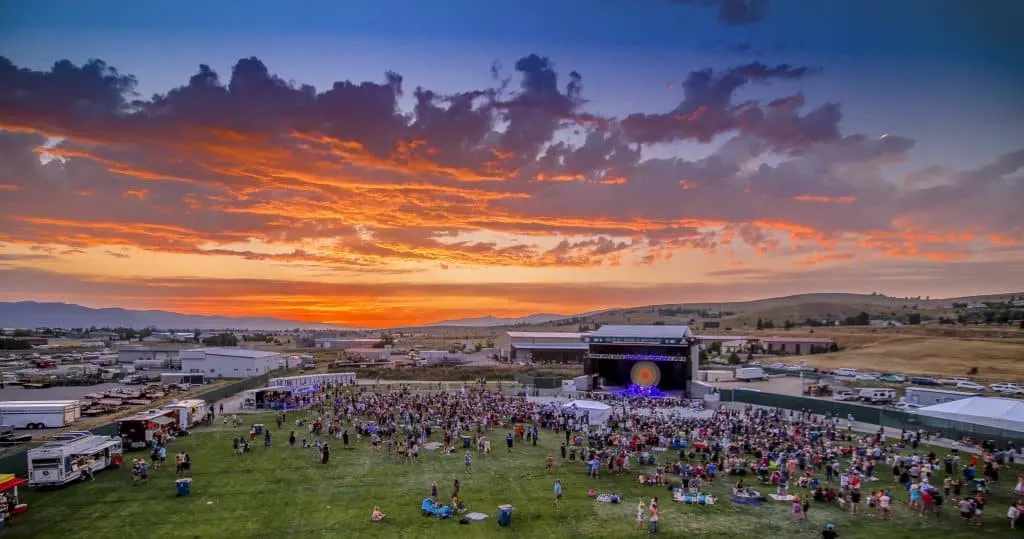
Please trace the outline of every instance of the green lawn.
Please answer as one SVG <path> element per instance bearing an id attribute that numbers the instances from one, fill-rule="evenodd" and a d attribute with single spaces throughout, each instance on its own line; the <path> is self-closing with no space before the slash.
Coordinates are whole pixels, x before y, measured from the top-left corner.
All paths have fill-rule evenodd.
<path id="1" fill-rule="evenodd" d="M 169 450 L 187 449 L 194 456 L 192 497 L 175 498 L 173 469 L 152 472 L 149 486 L 132 487 L 128 469 L 101 472 L 94 481 L 47 492 L 24 492 L 30 512 L 9 523 L 3 532 L 6 537 L 108 538 L 333 537 L 414 537 L 418 539 L 460 537 L 494 537 L 504 533 L 520 537 L 623 537 L 635 535 L 635 511 L 638 500 L 658 495 L 662 505 L 661 534 L 668 537 L 737 538 L 817 537 L 825 523 L 835 523 L 843 539 L 1022 537 L 1024 532 L 1011 533 L 1004 519 L 1017 471 L 1005 470 L 988 507 L 984 528 L 966 527 L 957 517 L 955 507 L 946 503 L 942 522 L 921 519 L 899 503 L 891 522 L 867 517 L 853 518 L 833 507 L 812 505 L 807 522 L 795 522 L 788 516 L 788 503 L 772 503 L 758 507 L 737 506 L 728 502 L 729 483 L 721 481 L 711 490 L 722 498 L 717 506 L 705 507 L 674 504 L 667 489 L 636 486 L 632 477 L 587 479 L 582 464 L 560 466 L 554 474 L 545 473 L 543 462 L 548 453 L 557 455 L 558 436 L 542 433 L 540 447 L 518 446 L 511 455 L 504 450 L 501 431 L 494 431 L 495 454 L 488 458 L 474 456 L 473 475 L 463 472 L 462 450 L 450 457 L 427 451 L 418 465 L 402 465 L 369 452 L 365 440 L 353 450 L 342 451 L 340 442 L 334 444 L 330 465 L 321 465 L 310 450 L 287 448 L 286 433 L 277 433 L 272 449 L 264 448 L 260 439 L 250 455 L 231 456 L 231 432 L 217 428 L 177 440 Z M 467 525 L 420 516 L 419 503 L 428 495 L 431 481 L 437 481 L 442 499 L 449 497 L 453 478 L 461 480 L 463 497 L 470 511 L 486 512 L 492 518 Z M 600 492 L 618 492 L 625 498 L 623 505 L 599 504 L 585 496 L 590 487 Z M 512 527 L 504 530 L 496 524 L 497 504 L 515 504 Z M 553 509 L 553 479 L 560 478 L 566 490 L 561 509 Z M 370 524 L 368 515 L 376 503 L 389 515 L 385 524 Z M 882 480 L 869 486 L 889 486 L 887 469 Z M 252 422 L 273 423 L 269 418 L 252 418 Z"/>

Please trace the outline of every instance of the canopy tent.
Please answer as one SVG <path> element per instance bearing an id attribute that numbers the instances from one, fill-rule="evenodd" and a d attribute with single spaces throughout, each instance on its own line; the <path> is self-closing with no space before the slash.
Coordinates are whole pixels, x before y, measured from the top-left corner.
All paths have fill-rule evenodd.
<path id="1" fill-rule="evenodd" d="M 942 403 L 918 409 L 916 413 L 922 416 L 979 425 L 1021 433 L 1024 433 L 1024 401 L 1000 398 L 980 397 L 970 397 L 965 399 Z"/>
<path id="2" fill-rule="evenodd" d="M 562 406 L 562 411 L 566 413 L 572 413 L 578 416 L 584 414 L 588 414 L 590 425 L 602 425 L 606 424 L 611 415 L 612 410 L 611 406 L 596 401 L 586 400 L 575 400 Z"/>

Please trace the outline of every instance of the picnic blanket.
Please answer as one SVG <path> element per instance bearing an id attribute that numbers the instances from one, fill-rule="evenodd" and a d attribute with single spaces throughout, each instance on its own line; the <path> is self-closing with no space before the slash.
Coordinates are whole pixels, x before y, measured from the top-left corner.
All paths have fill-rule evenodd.
<path id="1" fill-rule="evenodd" d="M 424 444 L 423 443 L 423 448 L 429 451 L 433 451 L 438 449 L 442 447 L 442 443 L 438 442 L 429 442 Z"/>
<path id="2" fill-rule="evenodd" d="M 752 497 L 738 496 L 734 496 L 729 499 L 734 504 L 748 506 L 752 506 L 756 507 L 761 505 L 761 500 L 757 498 Z"/>
<path id="3" fill-rule="evenodd" d="M 789 495 L 781 496 L 773 494 L 770 494 L 769 497 L 774 500 L 777 501 L 792 501 L 796 498 L 795 497 L 794 495 Z"/>
<path id="4" fill-rule="evenodd" d="M 477 521 L 487 519 L 488 515 L 478 512 L 468 513 L 468 514 L 464 515 L 466 519 Z"/>
<path id="5" fill-rule="evenodd" d="M 596 502 L 607 503 L 619 503 L 621 500 L 620 496 L 613 494 L 601 494 L 596 497 Z"/>

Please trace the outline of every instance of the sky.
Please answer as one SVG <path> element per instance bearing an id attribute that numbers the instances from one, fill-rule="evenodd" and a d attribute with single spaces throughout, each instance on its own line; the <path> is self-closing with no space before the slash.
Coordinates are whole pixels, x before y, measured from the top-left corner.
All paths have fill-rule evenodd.
<path id="1" fill-rule="evenodd" d="M 266 316 L 360 327 L 389 327 L 484 315 L 516 317 L 538 312 L 572 314 L 630 305 L 731 301 L 813 292 L 851 292 L 940 297 L 1009 292 L 1024 289 L 1024 33 L 1024 3 L 1013 0 L 839 0 L 811 5 L 802 0 L 591 0 L 425 3 L 411 0 L 174 2 L 38 0 L 0 3 L 0 301 L 33 300 L 219 315 Z"/>

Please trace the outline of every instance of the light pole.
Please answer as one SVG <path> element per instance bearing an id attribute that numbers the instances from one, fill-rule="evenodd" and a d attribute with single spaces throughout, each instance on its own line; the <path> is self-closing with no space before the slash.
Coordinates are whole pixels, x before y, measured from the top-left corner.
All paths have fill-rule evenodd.
<path id="1" fill-rule="evenodd" d="M 806 365 L 806 361 L 801 359 L 800 364 L 800 375 L 801 391 L 801 395 L 805 395 L 804 376 L 804 368 Z"/>

